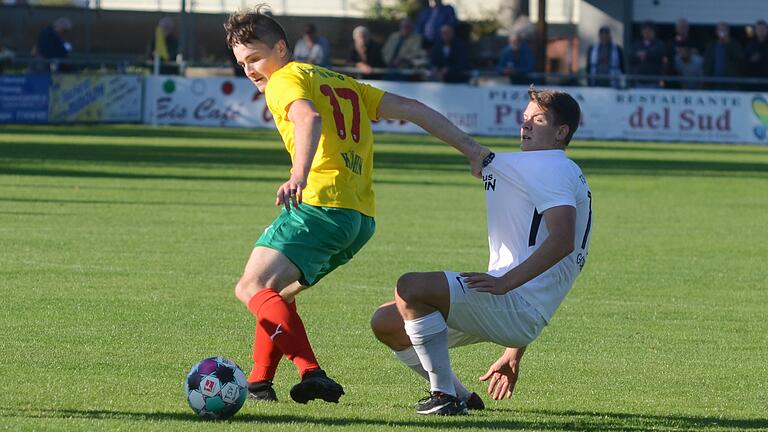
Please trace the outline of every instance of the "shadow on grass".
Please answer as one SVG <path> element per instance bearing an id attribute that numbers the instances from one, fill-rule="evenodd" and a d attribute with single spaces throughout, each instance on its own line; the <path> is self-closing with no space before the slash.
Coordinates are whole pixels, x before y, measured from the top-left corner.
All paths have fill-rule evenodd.
<path id="1" fill-rule="evenodd" d="M 182 138 L 220 140 L 225 139 L 253 141 L 255 137 L 273 137 L 276 141 L 280 140 L 278 132 L 269 130 L 257 131 L 246 128 L 241 129 L 233 128 L 201 128 L 168 126 L 154 127 L 139 125 L 100 125 L 96 126 L 68 125 L 64 126 L 50 125 L 7 125 L 0 127 L 0 131 L 10 134 L 27 135 L 87 136 L 113 137 L 160 138 Z"/>
<path id="2" fill-rule="evenodd" d="M 275 189 L 288 178 L 287 169 L 284 177 L 276 175 L 271 177 L 254 175 L 250 176 L 237 176 L 233 175 L 227 176 L 203 175 L 135 173 L 71 169 L 43 168 L 26 168 L 6 167 L 0 166 L 0 175 L 78 178 L 86 179 L 91 178 L 141 180 L 177 180 L 210 181 L 261 182 L 274 185 Z M 417 181 L 410 179 L 399 179 L 395 178 L 383 179 L 375 178 L 374 183 L 379 184 L 437 186 L 462 186 L 473 187 L 476 183 L 467 171 L 466 181 L 454 181 L 421 179 Z M 56 188 L 51 185 L 23 185 L 4 183 L 0 185 L 15 188 L 23 187 L 30 188 Z M 177 190 L 187 192 L 191 189 L 173 188 L 164 188 L 152 187 L 153 191 L 165 190 L 170 191 Z M 100 189 L 132 190 L 137 188 L 132 188 L 109 186 Z M 72 189 L 72 185 L 63 185 L 59 188 Z M 91 185 L 86 188 L 97 188 Z"/>
<path id="3" fill-rule="evenodd" d="M 89 169 L 32 168 L 10 167 L 5 167 L 0 164 L 0 175 L 29 176 L 64 177 L 85 178 L 122 179 L 145 180 L 183 180 L 206 181 L 228 181 L 267 182 L 286 181 L 281 177 L 271 177 L 255 175 L 249 176 L 227 176 L 205 175 L 183 174 L 161 174 L 101 171 Z"/>
<path id="4" fill-rule="evenodd" d="M 593 412 L 569 410 L 560 411 L 552 410 L 529 410 L 524 412 L 531 414 L 558 417 L 567 430 L 624 430 L 641 429 L 639 430 L 670 428 L 677 430 L 703 430 L 721 428 L 732 430 L 747 429 L 765 429 L 768 425 L 768 418 L 751 418 L 745 419 L 717 417 L 672 415 L 666 416 L 629 413 L 601 412 Z M 596 424 L 596 429 L 581 427 Z"/>
<path id="5" fill-rule="evenodd" d="M 571 148 L 578 150 L 605 151 L 628 152 L 626 153 L 649 152 L 671 154 L 685 154 L 734 155 L 758 155 L 762 152 L 764 154 L 768 153 L 764 147 L 756 146 L 709 143 L 704 144 L 700 143 L 686 142 L 675 143 L 673 142 L 653 142 L 641 143 L 634 141 L 630 142 L 616 141 L 580 141 L 570 144 Z"/>
<path id="6" fill-rule="evenodd" d="M 0 215 L 28 216 L 53 216 L 72 215 L 72 213 L 63 213 L 43 212 L 39 212 L 17 211 L 0 211 Z"/>
<path id="7" fill-rule="evenodd" d="M 26 142 L 22 143 L 0 143 L 0 159 L 9 162 L 16 160 L 30 162 L 42 161 L 51 162 L 134 164 L 154 166 L 208 167 L 213 168 L 217 166 L 264 166 L 289 168 L 290 160 L 288 153 L 279 144 L 269 148 L 236 147 L 217 145 L 205 146 L 135 145 L 104 143 L 97 144 L 47 143 Z M 440 167 L 452 169 L 466 166 L 466 161 L 460 154 L 425 154 L 381 151 L 375 154 L 376 167 L 394 168 L 409 167 L 419 168 Z"/>
<path id="8" fill-rule="evenodd" d="M 27 135 L 87 136 L 105 137 L 166 138 L 176 139 L 180 138 L 200 140 L 235 140 L 249 142 L 256 140 L 273 140 L 279 145 L 281 139 L 276 130 L 263 129 L 259 130 L 232 128 L 203 128 L 179 126 L 170 126 L 152 127 L 144 125 L 104 125 L 92 126 L 68 125 L 2 125 L 0 131 L 10 134 Z M 636 152 L 641 151 L 655 151 L 667 153 L 691 153 L 690 145 L 695 145 L 699 143 L 687 142 L 655 142 L 652 148 L 634 141 L 604 141 L 598 140 L 584 141 L 576 140 L 572 147 L 580 149 Z M 377 144 L 400 144 L 417 143 L 421 145 L 442 147 L 446 145 L 434 138 L 424 135 L 377 133 L 375 139 Z M 724 145 L 711 143 L 703 147 L 697 147 L 694 153 L 719 154 L 754 154 L 760 151 L 759 146 L 735 145 Z M 514 136 L 506 137 L 479 137 L 489 143 L 497 151 L 515 151 L 519 146 L 519 137 Z"/>
<path id="9" fill-rule="evenodd" d="M 10 198 L 0 197 L 0 202 L 18 203 L 69 204 L 74 204 L 97 205 L 103 204 L 116 205 L 122 205 L 171 206 L 181 206 L 222 208 L 233 207 L 242 207 L 251 208 L 255 206 L 251 203 L 244 204 L 232 203 L 201 202 L 193 201 L 186 202 L 176 201 L 133 201 L 114 199 L 116 200 L 90 199 L 61 199 L 39 198 Z M 46 213 L 39 213 L 40 216 Z M 61 215 L 61 213 L 56 213 L 56 215 Z"/>
<path id="10" fill-rule="evenodd" d="M 3 162 L 0 166 L 0 174 L 69 177 L 93 177 L 139 179 L 160 179 L 242 181 L 276 180 L 277 178 L 258 174 L 260 166 L 289 168 L 288 154 L 281 148 L 247 148 L 212 146 L 208 147 L 147 145 L 26 143 L 22 144 L 0 143 L 0 154 Z M 768 163 L 727 161 L 688 161 L 653 159 L 624 159 L 618 158 L 576 158 L 577 162 L 587 174 L 628 175 L 721 176 L 768 177 Z M 403 152 L 381 151 L 375 155 L 376 169 L 408 169 L 416 172 L 445 171 L 457 172 L 465 171 L 467 167 L 465 159 L 457 154 L 423 154 Z M 219 169 L 233 166 L 254 168 L 254 175 L 208 176 L 199 173 L 200 169 Z M 155 167 L 189 168 L 190 174 L 158 174 L 129 172 L 136 165 Z M 76 165 L 71 168 L 51 167 L 18 167 L 16 161 L 27 164 L 40 161 L 69 163 Z M 94 169 L 102 163 L 122 165 L 112 171 Z"/>
<path id="11" fill-rule="evenodd" d="M 419 427 L 427 429 L 442 428 L 463 430 L 506 429 L 563 430 L 576 431 L 615 431 L 661 429 L 689 430 L 726 429 L 734 430 L 745 429 L 763 429 L 768 427 L 768 419 L 747 419 L 673 415 L 667 416 L 626 413 L 536 410 L 521 413 L 541 417 L 535 420 L 502 420 L 488 417 L 482 413 L 473 413 L 466 417 L 441 418 L 435 417 L 419 417 L 414 414 L 414 420 L 388 420 L 384 418 L 329 418 L 310 415 L 283 415 L 239 414 L 223 423 L 251 423 L 261 425 L 303 425 L 308 428 L 320 426 L 346 426 Z M 45 409 L 22 409 L 0 408 L 4 416 L 26 418 L 77 418 L 99 420 L 159 421 L 204 422 L 190 413 L 168 412 L 144 412 L 63 409 L 59 410 Z M 501 410 L 509 413 L 509 418 L 521 415 L 512 410 Z"/>

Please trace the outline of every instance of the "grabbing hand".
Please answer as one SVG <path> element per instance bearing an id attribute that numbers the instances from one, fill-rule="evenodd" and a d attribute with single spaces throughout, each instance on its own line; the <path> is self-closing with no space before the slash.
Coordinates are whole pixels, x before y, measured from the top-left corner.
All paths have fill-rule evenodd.
<path id="1" fill-rule="evenodd" d="M 505 285 L 503 278 L 495 277 L 486 273 L 465 272 L 460 274 L 467 286 L 479 292 L 485 292 L 497 295 L 503 295 L 510 291 L 510 288 Z"/>
<path id="2" fill-rule="evenodd" d="M 485 159 L 491 152 L 491 150 L 484 146 L 477 144 L 478 150 L 469 158 L 471 170 L 472 175 L 479 178 L 482 176 L 483 162 Z"/>
<path id="3" fill-rule="evenodd" d="M 303 191 L 306 186 L 306 180 L 291 177 L 288 181 L 284 183 L 278 188 L 276 196 L 276 205 L 284 205 L 286 210 L 290 211 L 292 206 L 297 209 L 299 204 L 302 202 L 302 197 Z"/>
<path id="4" fill-rule="evenodd" d="M 361 73 L 366 74 L 370 74 L 373 72 L 373 68 L 368 64 L 363 62 L 358 62 L 356 66 Z"/>
<path id="5" fill-rule="evenodd" d="M 500 357 L 495 363 L 491 365 L 486 374 L 480 377 L 480 381 L 488 381 L 488 394 L 495 400 L 500 400 L 506 398 L 511 398 L 517 381 L 519 377 L 519 366 L 518 359 L 513 356 L 511 357 L 505 354 Z"/>

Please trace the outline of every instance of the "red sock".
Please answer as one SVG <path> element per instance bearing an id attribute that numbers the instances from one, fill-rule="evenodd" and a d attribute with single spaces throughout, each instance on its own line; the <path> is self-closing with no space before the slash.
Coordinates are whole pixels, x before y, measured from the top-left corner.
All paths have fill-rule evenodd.
<path id="1" fill-rule="evenodd" d="M 273 380 L 282 357 L 283 353 L 272 340 L 263 326 L 259 325 L 257 320 L 255 331 L 253 351 L 253 359 L 254 363 L 248 379 L 249 382 L 256 382 L 260 381 Z M 288 304 L 289 309 L 295 313 L 296 311 L 296 301 Z"/>
<path id="2" fill-rule="evenodd" d="M 248 308 L 257 318 L 257 326 L 261 326 L 270 340 L 284 355 L 296 365 L 301 376 L 307 371 L 313 369 L 318 369 L 319 365 L 310 344 L 302 321 L 298 313 L 287 304 L 278 293 L 271 289 L 262 289 L 249 300 Z"/>

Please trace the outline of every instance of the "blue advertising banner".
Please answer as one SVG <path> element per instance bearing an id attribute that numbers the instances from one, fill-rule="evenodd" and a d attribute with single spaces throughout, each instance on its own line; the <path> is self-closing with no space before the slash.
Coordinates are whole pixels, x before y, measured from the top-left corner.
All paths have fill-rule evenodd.
<path id="1" fill-rule="evenodd" d="M 48 123 L 49 99 L 49 88 L 51 84 L 51 76 L 46 74 L 38 74 L 34 75 L 0 75 L 0 123 Z"/>
<path id="2" fill-rule="evenodd" d="M 51 123 L 68 122 L 105 122 L 110 123 L 133 122 L 140 122 L 142 115 L 142 77 L 138 75 L 98 75 L 90 76 L 68 75 L 55 75 L 51 86 L 50 107 L 49 119 Z"/>

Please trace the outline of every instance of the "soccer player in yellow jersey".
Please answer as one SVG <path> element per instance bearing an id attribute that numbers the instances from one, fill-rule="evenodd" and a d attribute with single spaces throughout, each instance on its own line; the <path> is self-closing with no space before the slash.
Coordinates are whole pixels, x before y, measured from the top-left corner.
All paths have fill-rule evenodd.
<path id="1" fill-rule="evenodd" d="M 265 94 L 267 103 L 292 162 L 291 177 L 277 188 L 275 204 L 282 207 L 281 213 L 257 241 L 235 290 L 237 297 L 257 319 L 253 351 L 254 365 L 248 380 L 251 397 L 260 400 L 277 400 L 272 383 L 280 359 L 284 355 L 297 366 L 302 381 L 291 388 L 292 400 L 303 404 L 318 398 L 335 404 L 344 393 L 342 386 L 329 378 L 319 365 L 294 302 L 295 295 L 305 288 L 313 285 L 335 268 L 349 261 L 374 234 L 374 195 L 372 190 L 373 140 L 370 122 L 382 118 L 408 120 L 461 151 L 469 160 L 473 176 L 479 176 L 484 160 L 491 152 L 462 132 L 443 116 L 420 102 L 389 93 L 321 67 L 292 61 L 292 56 L 285 32 L 262 5 L 252 10 L 233 13 L 225 24 L 228 45 L 248 78 Z"/>

